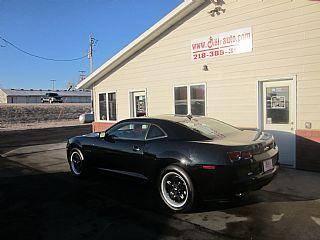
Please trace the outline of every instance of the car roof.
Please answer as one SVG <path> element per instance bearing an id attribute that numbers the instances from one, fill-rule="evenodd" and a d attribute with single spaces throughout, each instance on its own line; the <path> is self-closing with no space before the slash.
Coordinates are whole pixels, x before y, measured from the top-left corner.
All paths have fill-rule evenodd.
<path id="1" fill-rule="evenodd" d="M 204 136 L 194 131 L 181 123 L 181 122 L 189 120 L 188 116 L 171 115 L 169 114 L 167 115 L 163 115 L 148 117 L 139 117 L 122 120 L 122 121 L 118 123 L 135 122 L 142 122 L 154 124 L 158 126 L 164 130 L 170 138 L 175 139 L 180 139 L 199 140 L 204 138 Z"/>
<path id="2" fill-rule="evenodd" d="M 176 123 L 179 123 L 187 121 L 191 119 L 204 118 L 206 117 L 200 117 L 202 116 L 181 115 L 167 114 L 165 115 L 160 115 L 144 117 L 139 117 L 131 118 L 123 120 L 124 121 L 138 121 L 151 122 L 164 121 L 168 121 Z"/>

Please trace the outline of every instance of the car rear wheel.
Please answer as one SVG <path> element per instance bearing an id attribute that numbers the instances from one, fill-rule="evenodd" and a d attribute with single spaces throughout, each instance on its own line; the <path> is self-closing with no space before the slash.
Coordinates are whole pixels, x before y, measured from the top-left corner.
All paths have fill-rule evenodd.
<path id="1" fill-rule="evenodd" d="M 185 212 L 191 210 L 194 202 L 194 188 L 191 179 L 185 171 L 179 167 L 175 166 L 169 166 L 161 173 L 159 185 L 159 189 L 160 195 L 165 205 L 176 212 Z"/>
<path id="2" fill-rule="evenodd" d="M 71 150 L 69 159 L 70 169 L 73 175 L 77 177 L 83 177 L 86 173 L 87 170 L 85 164 L 85 160 L 82 153 L 78 148 L 75 148 Z"/>

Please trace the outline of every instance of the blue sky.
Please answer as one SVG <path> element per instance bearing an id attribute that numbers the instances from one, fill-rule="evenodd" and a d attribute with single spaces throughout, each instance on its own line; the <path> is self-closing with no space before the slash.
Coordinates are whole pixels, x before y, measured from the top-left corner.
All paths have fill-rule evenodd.
<path id="1" fill-rule="evenodd" d="M 68 59 L 82 56 L 87 53 L 90 32 L 98 41 L 94 55 L 94 67 L 97 68 L 177 6 L 183 1 L 181 0 L 0 0 L 0 36 L 29 52 L 49 58 Z M 54 62 L 37 59 L 21 53 L 10 46 L 0 47 L 0 88 L 20 88 L 47 89 L 51 88 L 50 79 L 56 79 L 57 88 L 65 88 L 68 81 L 79 81 L 79 70 L 85 70 L 88 74 L 89 70 L 88 59 L 72 62 Z M 4 42 L 0 40 L 0 45 L 5 45 Z"/>

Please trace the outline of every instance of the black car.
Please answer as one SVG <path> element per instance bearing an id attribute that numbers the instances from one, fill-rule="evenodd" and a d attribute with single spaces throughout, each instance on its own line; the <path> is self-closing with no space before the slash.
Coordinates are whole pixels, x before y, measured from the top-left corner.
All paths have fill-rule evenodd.
<path id="1" fill-rule="evenodd" d="M 164 203 L 170 208 L 176 211 L 185 211 L 190 210 L 194 203 L 196 198 L 203 200 L 211 200 L 224 199 L 239 194 L 246 193 L 253 190 L 257 190 L 268 184 L 274 177 L 278 169 L 278 149 L 272 135 L 264 132 L 251 130 L 241 130 L 225 123 L 212 118 L 205 117 L 179 116 L 168 115 L 154 118 L 147 117 L 123 120 L 113 126 L 105 132 L 90 134 L 69 139 L 67 145 L 67 154 L 71 172 L 78 177 L 82 177 L 88 173 L 88 169 L 93 168 L 115 173 L 123 174 L 147 180 L 155 184 Z"/>
<path id="2" fill-rule="evenodd" d="M 57 102 L 59 103 L 63 103 L 63 98 L 56 93 L 46 93 L 46 95 L 45 96 L 41 98 L 41 102 L 44 103 L 46 102 L 51 103 Z"/>

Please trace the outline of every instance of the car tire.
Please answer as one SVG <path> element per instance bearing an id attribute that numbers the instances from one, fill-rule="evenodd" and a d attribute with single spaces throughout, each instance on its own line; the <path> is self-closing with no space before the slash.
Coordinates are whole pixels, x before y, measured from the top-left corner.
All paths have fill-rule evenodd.
<path id="1" fill-rule="evenodd" d="M 85 176 L 86 176 L 88 171 L 86 166 L 86 162 L 82 153 L 80 149 L 78 148 L 74 148 L 70 151 L 69 155 L 68 160 L 71 172 L 75 177 L 81 178 Z"/>
<path id="2" fill-rule="evenodd" d="M 161 198 L 164 204 L 171 210 L 175 212 L 187 212 L 191 210 L 194 204 L 195 192 L 193 184 L 190 178 L 186 172 L 180 167 L 171 165 L 173 166 L 169 166 L 162 171 L 160 175 L 158 187 Z"/>

